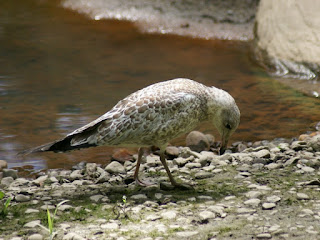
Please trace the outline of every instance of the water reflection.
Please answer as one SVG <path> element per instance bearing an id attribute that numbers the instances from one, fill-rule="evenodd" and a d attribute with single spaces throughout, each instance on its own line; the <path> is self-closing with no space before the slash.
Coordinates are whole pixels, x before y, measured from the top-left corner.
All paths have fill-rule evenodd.
<path id="1" fill-rule="evenodd" d="M 17 157 L 16 153 L 21 150 L 55 140 L 98 117 L 107 111 L 121 99 L 133 92 L 153 83 L 177 77 L 187 77 L 209 85 L 213 85 L 227 90 L 234 96 L 242 113 L 240 126 L 231 141 L 251 141 L 295 136 L 308 130 L 309 124 L 320 119 L 318 99 L 308 98 L 265 76 L 249 59 L 249 43 L 225 41 L 210 41 L 172 36 L 140 34 L 131 23 L 114 21 L 95 21 L 61 8 L 53 1 L 1 1 L 0 8 L 8 14 L 0 14 L 0 63 L 2 67 L 0 71 L 0 117 L 0 159 L 8 160 L 10 167 L 25 165 L 29 165 L 36 169 L 47 168 L 68 168 L 80 161 L 104 163 L 110 158 L 114 148 L 102 147 L 61 154 L 48 153 L 36 154 L 24 157 Z M 202 131 L 218 134 L 210 123 L 199 127 Z M 176 144 L 183 144 L 183 137 L 172 142 Z"/>

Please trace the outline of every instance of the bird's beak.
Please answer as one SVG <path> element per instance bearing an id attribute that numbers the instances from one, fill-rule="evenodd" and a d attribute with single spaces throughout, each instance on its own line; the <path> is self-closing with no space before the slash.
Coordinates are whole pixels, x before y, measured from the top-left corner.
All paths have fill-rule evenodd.
<path id="1" fill-rule="evenodd" d="M 228 138 L 227 138 L 224 136 L 222 136 L 221 143 L 220 151 L 220 155 L 223 155 L 227 147 L 228 142 Z"/>

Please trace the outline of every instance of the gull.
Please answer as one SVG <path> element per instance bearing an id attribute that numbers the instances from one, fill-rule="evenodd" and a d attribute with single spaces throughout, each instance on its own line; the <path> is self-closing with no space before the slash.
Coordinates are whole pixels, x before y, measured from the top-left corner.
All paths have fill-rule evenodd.
<path id="1" fill-rule="evenodd" d="M 165 155 L 165 150 L 170 140 L 175 138 L 192 130 L 202 122 L 207 121 L 211 122 L 216 128 L 221 136 L 221 141 L 220 154 L 224 153 L 230 137 L 238 127 L 240 120 L 240 111 L 233 98 L 230 94 L 223 90 L 215 87 L 208 87 L 202 84 L 192 80 L 184 78 L 175 79 L 156 83 L 135 92 L 120 101 L 109 111 L 95 120 L 82 127 L 75 130 L 63 138 L 28 150 L 24 150 L 21 154 L 26 154 L 49 151 L 58 152 L 65 152 L 77 149 L 107 145 L 105 146 L 139 147 L 138 158 L 134 175 L 134 180 L 141 185 L 146 185 L 138 176 L 141 160 L 146 147 L 157 146 L 160 150 L 160 160 L 164 167 L 171 183 L 175 187 L 180 187 L 183 185 L 177 183 L 173 177 L 166 162 Z"/>

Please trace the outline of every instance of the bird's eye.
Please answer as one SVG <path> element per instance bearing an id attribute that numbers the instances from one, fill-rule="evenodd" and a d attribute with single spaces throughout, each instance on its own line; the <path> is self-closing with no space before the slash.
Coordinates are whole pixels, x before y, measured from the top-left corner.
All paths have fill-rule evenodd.
<path id="1" fill-rule="evenodd" d="M 227 129 L 231 130 L 231 126 L 228 122 L 225 126 Z"/>

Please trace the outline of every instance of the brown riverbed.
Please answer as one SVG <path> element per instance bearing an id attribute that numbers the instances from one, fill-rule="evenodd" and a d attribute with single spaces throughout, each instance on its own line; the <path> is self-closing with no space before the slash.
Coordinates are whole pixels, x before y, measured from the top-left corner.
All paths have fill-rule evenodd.
<path id="1" fill-rule="evenodd" d="M 250 43 L 237 41 L 206 40 L 169 35 L 153 34 L 143 34 L 130 22 L 111 20 L 91 20 L 84 16 L 60 7 L 59 2 L 27 0 L 0 2 L 0 117 L 0 158 L 8 161 L 9 167 L 28 166 L 32 171 L 49 168 L 68 168 L 80 161 L 104 163 L 110 158 L 114 148 L 102 147 L 63 154 L 45 153 L 21 157 L 15 156 L 20 150 L 42 144 L 56 139 L 85 124 L 106 112 L 121 99 L 132 92 L 156 82 L 179 77 L 186 77 L 227 90 L 234 96 L 242 113 L 241 125 L 230 141 L 252 141 L 296 136 L 308 130 L 310 124 L 320 120 L 319 100 L 307 97 L 291 89 L 268 77 L 250 58 Z M 209 123 L 200 127 L 200 131 L 217 134 Z M 183 137 L 171 143 L 179 145 L 184 143 Z"/>

